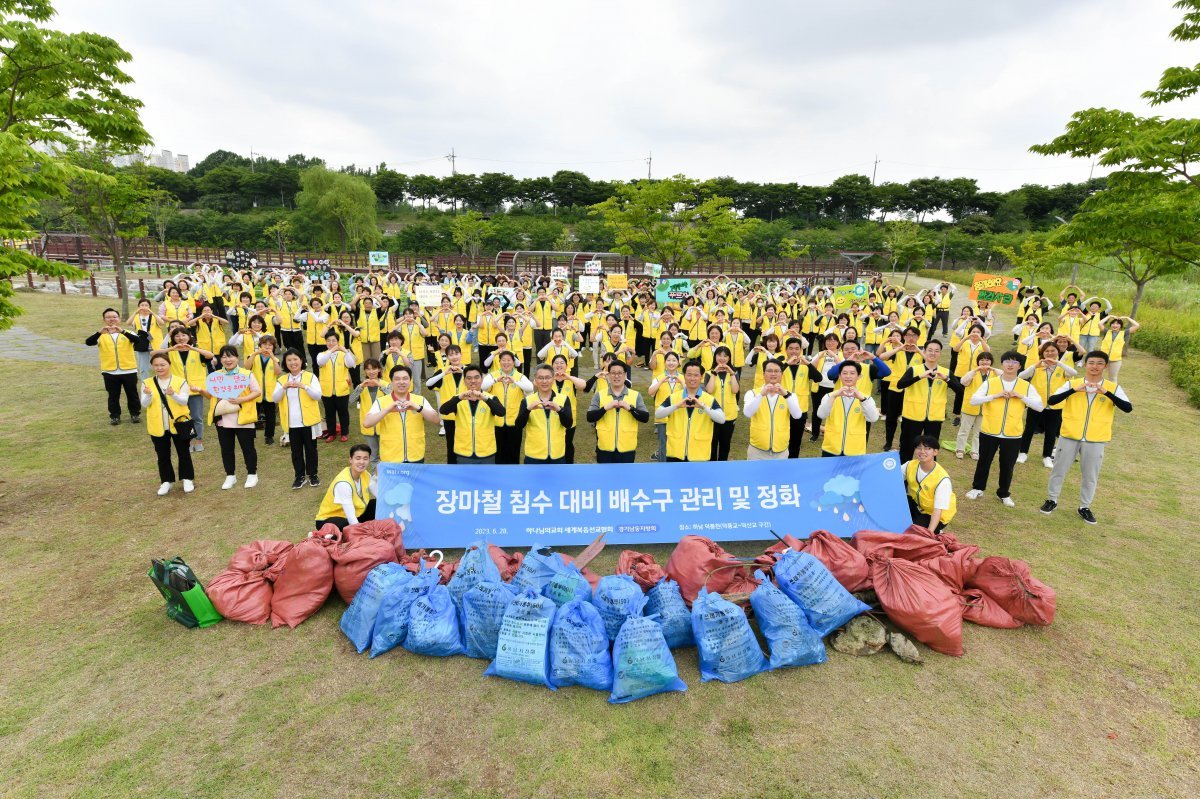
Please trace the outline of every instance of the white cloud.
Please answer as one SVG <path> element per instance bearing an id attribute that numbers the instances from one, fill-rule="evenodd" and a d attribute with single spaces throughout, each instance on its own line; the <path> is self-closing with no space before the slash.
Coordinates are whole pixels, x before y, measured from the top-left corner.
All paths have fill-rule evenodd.
<path id="1" fill-rule="evenodd" d="M 1172 43 L 1166 35 L 1179 18 L 1168 0 L 1013 0 L 985 5 L 941 0 L 818 2 L 544 2 L 411 4 L 308 0 L 194 4 L 58 0 L 57 27 L 109 34 L 133 54 L 134 95 L 145 101 L 144 121 L 160 147 L 190 154 L 193 164 L 213 149 L 319 155 L 332 164 L 389 165 L 406 172 L 448 173 L 444 155 L 455 147 L 461 171 L 506 171 L 524 177 L 572 167 L 598 178 L 631 178 L 645 174 L 644 156 L 653 149 L 655 174 L 729 175 L 748 180 L 821 183 L 848 172 L 870 174 L 876 154 L 880 181 L 931 175 L 976 177 L 985 189 L 1008 189 L 1025 182 L 1056 183 L 1087 178 L 1089 164 L 1029 155 L 1028 146 L 1057 136 L 1074 110 L 1095 105 L 1146 111 L 1138 97 L 1168 65 L 1196 62 L 1196 47 Z M 1167 113 L 1197 115 L 1194 103 L 1171 108 Z"/>

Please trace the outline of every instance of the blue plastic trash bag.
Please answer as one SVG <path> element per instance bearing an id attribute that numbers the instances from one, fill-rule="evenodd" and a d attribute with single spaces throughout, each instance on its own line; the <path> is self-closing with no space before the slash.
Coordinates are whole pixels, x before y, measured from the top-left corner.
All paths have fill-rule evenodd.
<path id="1" fill-rule="evenodd" d="M 664 637 L 661 625 L 652 618 L 640 616 L 628 617 L 619 632 L 614 644 L 613 655 L 614 683 L 608 702 L 613 703 L 625 703 L 663 692 L 685 692 L 688 686 L 679 678 L 676 663 Z"/>
<path id="2" fill-rule="evenodd" d="M 712 593 L 703 587 L 692 606 L 692 628 L 698 650 L 702 681 L 718 680 L 729 683 L 739 681 L 770 668 L 742 608 L 726 600 L 718 593 Z"/>
<path id="3" fill-rule="evenodd" d="M 590 602 L 592 595 L 592 587 L 580 570 L 572 564 L 568 564 L 546 584 L 541 593 L 553 601 L 560 607 L 575 599 L 579 599 Z"/>
<path id="4" fill-rule="evenodd" d="M 691 623 L 691 613 L 682 598 L 678 583 L 668 578 L 662 579 L 647 592 L 647 603 L 645 609 L 645 616 L 657 616 L 667 643 L 672 649 L 690 646 L 695 644 Z"/>
<path id="5" fill-rule="evenodd" d="M 756 572 L 755 577 L 762 582 L 751 594 L 750 602 L 762 633 L 767 640 L 770 653 L 770 665 L 772 669 L 818 664 L 826 662 L 826 649 L 822 638 L 809 624 L 803 610 L 768 579 L 761 570 Z"/>
<path id="6" fill-rule="evenodd" d="M 351 603 L 340 619 L 340 628 L 348 637 L 360 654 L 371 645 L 372 633 L 381 602 L 386 592 L 408 573 L 398 563 L 385 563 L 377 566 L 370 571 Z"/>
<path id="7" fill-rule="evenodd" d="M 599 611 L 605 623 L 606 630 L 610 640 L 614 640 L 625 620 L 630 617 L 641 616 L 647 600 L 644 593 L 630 574 L 608 575 L 601 578 L 595 589 L 592 601 Z"/>
<path id="8" fill-rule="evenodd" d="M 851 619 L 869 610 L 868 606 L 851 595 L 836 579 L 823 563 L 812 555 L 787 549 L 774 566 L 774 574 L 781 590 L 802 608 L 810 624 L 822 638 L 845 624 Z"/>
<path id="9" fill-rule="evenodd" d="M 486 543 L 476 543 L 466 550 L 459 562 L 453 575 L 447 585 L 456 608 L 461 609 L 463 596 L 472 587 L 481 582 L 502 582 L 499 570 L 489 553 Z"/>
<path id="10" fill-rule="evenodd" d="M 554 552 L 552 548 L 544 546 L 531 548 L 522 561 L 521 565 L 509 584 L 514 592 L 519 594 L 529 590 L 540 593 L 553 577 L 565 568 L 565 564 L 559 554 Z"/>
<path id="11" fill-rule="evenodd" d="M 507 583 L 484 581 L 476 584 L 464 594 L 461 616 L 461 623 L 466 654 L 470 657 L 490 660 L 495 658 L 499 633 L 504 614 L 514 597 Z"/>
<path id="12" fill-rule="evenodd" d="M 410 606 L 408 630 L 403 643 L 404 648 L 416 654 L 444 657 L 465 653 L 460 634 L 457 611 L 447 586 L 434 585 L 416 599 Z"/>
<path id="13" fill-rule="evenodd" d="M 613 673 L 608 639 L 604 623 L 597 609 L 587 600 L 574 599 L 561 606 L 556 613 L 551 634 L 550 655 L 552 682 L 559 687 L 577 685 L 602 691 L 612 691 Z"/>
<path id="14" fill-rule="evenodd" d="M 370 657 L 374 658 L 400 646 L 407 634 L 411 604 L 430 588 L 438 584 L 440 580 L 440 573 L 436 567 L 429 566 L 422 560 L 418 572 L 414 574 L 406 571 L 397 583 L 385 593 L 377 614 L 372 635 Z"/>
<path id="15" fill-rule="evenodd" d="M 516 597 L 510 604 L 505 613 L 499 634 L 496 657 L 485 672 L 485 676 L 497 676 L 556 689 L 549 676 L 549 639 L 556 607 L 552 601 L 532 590 L 527 590 Z"/>

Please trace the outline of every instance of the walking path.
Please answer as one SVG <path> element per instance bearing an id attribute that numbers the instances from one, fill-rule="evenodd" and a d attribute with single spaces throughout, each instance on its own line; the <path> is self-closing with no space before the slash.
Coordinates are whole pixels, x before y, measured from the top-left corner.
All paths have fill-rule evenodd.
<path id="1" fill-rule="evenodd" d="M 95 349 L 79 343 L 43 336 L 21 326 L 15 326 L 8 330 L 0 331 L 0 357 L 26 361 L 52 362 L 94 367 L 98 363 Z"/>

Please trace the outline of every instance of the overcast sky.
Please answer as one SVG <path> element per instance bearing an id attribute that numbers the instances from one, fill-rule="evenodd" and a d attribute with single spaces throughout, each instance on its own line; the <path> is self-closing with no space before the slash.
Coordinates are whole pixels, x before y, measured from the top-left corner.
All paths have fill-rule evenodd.
<path id="1" fill-rule="evenodd" d="M 1057 136 L 1074 110 L 1099 105 L 1149 113 L 1138 94 L 1154 86 L 1164 67 L 1200 61 L 1200 47 L 1175 43 L 1167 35 L 1181 17 L 1168 0 L 880 0 L 728 2 L 646 0 L 404 3 L 385 0 L 208 0 L 204 2 L 57 0 L 56 28 L 109 34 L 132 54 L 133 94 L 144 102 L 143 119 L 158 147 L 189 155 L 193 165 L 215 148 L 282 158 L 297 152 L 323 157 L 331 166 L 386 164 L 404 173 L 449 174 L 447 155 L 454 147 L 460 172 L 504 171 L 524 178 L 572 168 L 604 180 L 643 177 L 652 151 L 654 174 L 820 184 L 847 173 L 870 175 L 877 155 L 879 183 L 924 176 L 975 177 L 984 190 L 1006 190 L 1027 182 L 1050 184 L 1086 180 L 1090 163 L 1034 156 L 1026 148 Z M 1197 102 L 1172 105 L 1166 114 L 1200 116 Z"/>

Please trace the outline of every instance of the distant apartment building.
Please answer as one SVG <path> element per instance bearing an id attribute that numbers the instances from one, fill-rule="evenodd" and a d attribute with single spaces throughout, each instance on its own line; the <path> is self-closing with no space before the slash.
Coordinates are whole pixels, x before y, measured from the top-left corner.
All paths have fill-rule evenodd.
<path id="1" fill-rule="evenodd" d="M 144 153 L 137 153 L 127 156 L 120 156 L 114 159 L 114 164 L 118 166 L 127 166 L 135 164 L 143 164 L 181 173 L 186 173 L 190 167 L 188 154 L 174 154 L 169 150 L 164 149 L 159 153 L 150 152 Z"/>

